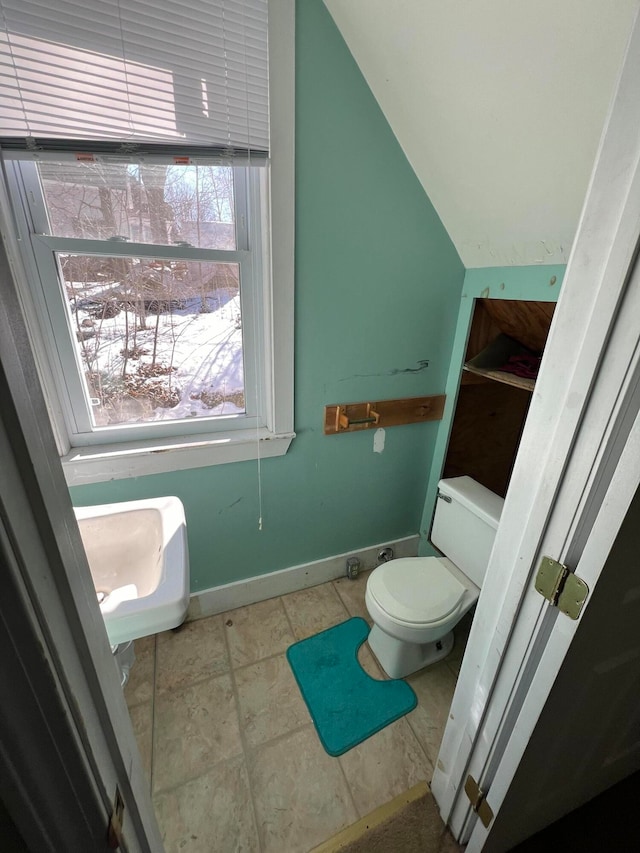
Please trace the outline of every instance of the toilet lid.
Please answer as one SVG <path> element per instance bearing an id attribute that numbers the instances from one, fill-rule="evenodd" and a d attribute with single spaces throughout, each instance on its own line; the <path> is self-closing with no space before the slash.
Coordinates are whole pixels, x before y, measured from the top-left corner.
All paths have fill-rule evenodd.
<path id="1" fill-rule="evenodd" d="M 396 559 L 376 568 L 369 578 L 368 585 L 369 592 L 378 604 L 390 617 L 407 623 L 422 624 L 441 621 L 457 609 L 466 589 L 439 558 L 432 557 L 420 558 L 413 557 Z"/>

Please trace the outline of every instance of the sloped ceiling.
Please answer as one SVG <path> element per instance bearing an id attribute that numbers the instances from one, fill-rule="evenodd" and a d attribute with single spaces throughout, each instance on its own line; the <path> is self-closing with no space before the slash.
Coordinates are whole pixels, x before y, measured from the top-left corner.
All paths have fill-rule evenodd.
<path id="1" fill-rule="evenodd" d="M 567 262 L 597 148 L 639 0 L 379 0 L 324 0 L 414 170 L 445 225 L 466 267 L 473 267 Z"/>

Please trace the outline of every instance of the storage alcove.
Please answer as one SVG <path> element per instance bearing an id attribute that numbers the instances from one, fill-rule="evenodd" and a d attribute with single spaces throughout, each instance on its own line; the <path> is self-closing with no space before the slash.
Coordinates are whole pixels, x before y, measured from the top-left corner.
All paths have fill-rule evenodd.
<path id="1" fill-rule="evenodd" d="M 532 354 L 542 354 L 555 308 L 554 302 L 489 299 L 476 299 L 474 309 L 459 392 L 444 469 L 444 477 L 453 477 L 467 474 L 501 497 L 505 496 L 536 379 L 500 370 L 512 356 L 520 357 L 525 369 L 535 363 Z"/>

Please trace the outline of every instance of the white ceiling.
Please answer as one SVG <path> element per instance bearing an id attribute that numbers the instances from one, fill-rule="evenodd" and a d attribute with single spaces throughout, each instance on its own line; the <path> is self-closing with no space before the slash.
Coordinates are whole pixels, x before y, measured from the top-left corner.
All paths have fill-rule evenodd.
<path id="1" fill-rule="evenodd" d="M 414 170 L 447 229 L 466 267 L 567 262 L 604 121 L 639 0 L 372 0 L 324 0 Z"/>

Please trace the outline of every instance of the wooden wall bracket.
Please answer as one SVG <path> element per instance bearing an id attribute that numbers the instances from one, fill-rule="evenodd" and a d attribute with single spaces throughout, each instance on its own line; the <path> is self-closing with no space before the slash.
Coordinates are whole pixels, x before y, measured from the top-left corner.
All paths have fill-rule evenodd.
<path id="1" fill-rule="evenodd" d="M 364 430 L 374 428 L 384 428 L 394 426 L 442 419 L 446 395 L 429 396 L 357 403 L 345 403 L 325 406 L 324 433 L 327 435 Z"/>

